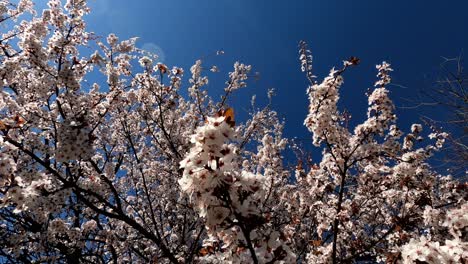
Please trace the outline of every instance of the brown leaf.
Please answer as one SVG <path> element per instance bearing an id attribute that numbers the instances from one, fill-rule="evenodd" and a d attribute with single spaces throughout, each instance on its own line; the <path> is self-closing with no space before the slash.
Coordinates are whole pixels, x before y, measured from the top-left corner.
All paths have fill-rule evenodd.
<path id="1" fill-rule="evenodd" d="M 309 242 L 309 243 L 315 247 L 319 247 L 322 243 L 322 241 L 320 240 L 313 240 Z"/>
<path id="2" fill-rule="evenodd" d="M 349 58 L 348 61 L 353 65 L 358 65 L 360 63 L 360 59 L 356 57 L 353 56 Z"/>
<path id="3" fill-rule="evenodd" d="M 296 165 L 296 170 L 302 170 L 303 168 L 303 164 L 302 160 L 299 160 L 297 166 Z"/>
<path id="4" fill-rule="evenodd" d="M 234 112 L 233 108 L 228 108 L 223 112 L 223 116 L 225 117 L 226 124 L 227 123 L 232 127 L 236 126 L 235 125 Z"/>
<path id="5" fill-rule="evenodd" d="M 2 121 L 0 121 L 0 130 L 4 130 L 8 129 L 8 126 Z"/>
<path id="6" fill-rule="evenodd" d="M 158 63 L 158 70 L 163 74 L 165 74 L 166 73 L 168 69 L 166 65 L 160 63 L 159 65 Z"/>

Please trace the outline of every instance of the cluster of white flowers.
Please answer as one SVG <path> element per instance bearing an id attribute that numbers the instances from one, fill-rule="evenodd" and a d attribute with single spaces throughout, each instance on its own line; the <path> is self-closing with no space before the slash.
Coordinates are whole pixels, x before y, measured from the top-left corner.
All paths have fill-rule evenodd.
<path id="1" fill-rule="evenodd" d="M 197 60 L 195 64 L 192 67 L 191 65 L 190 71 L 192 74 L 192 78 L 188 81 L 192 84 L 199 84 L 200 86 L 205 85 L 208 83 L 208 78 L 204 77 L 201 76 L 202 68 L 202 62 L 201 60 Z"/>
<path id="2" fill-rule="evenodd" d="M 378 69 L 378 75 L 376 75 L 380 78 L 375 84 L 376 87 L 383 87 L 387 85 L 391 82 L 391 78 L 389 74 L 389 72 L 393 71 L 393 70 L 390 66 L 390 64 L 384 61 L 382 64 L 376 65 L 377 71 Z"/>
<path id="3" fill-rule="evenodd" d="M 391 79 L 388 73 L 394 69 L 390 69 L 390 64 L 384 62 L 380 65 L 377 65 L 379 80 L 375 84 L 376 87 L 368 97 L 368 103 L 369 105 L 367 113 L 368 119 L 361 125 L 357 126 L 354 132 L 360 138 L 361 138 L 370 134 L 375 133 L 382 135 L 386 129 L 388 129 L 389 125 L 395 121 L 396 119 L 394 112 L 394 106 L 388 95 L 389 92 L 385 86 L 390 83 Z"/>
<path id="4" fill-rule="evenodd" d="M 225 89 L 226 92 L 232 92 L 240 88 L 246 87 L 246 82 L 244 81 L 248 79 L 248 74 L 251 70 L 251 66 L 250 65 L 246 65 L 242 63 L 236 62 L 234 65 L 234 71 L 229 73 L 229 80 L 226 84 L 228 85 Z"/>
<path id="5" fill-rule="evenodd" d="M 449 136 L 448 133 L 444 132 L 440 132 L 442 133 L 433 133 L 429 134 L 429 138 L 432 139 L 436 139 L 435 148 L 437 149 L 441 149 L 443 146 L 447 137 Z"/>
<path id="6" fill-rule="evenodd" d="M 139 59 L 139 63 L 141 66 L 142 67 L 146 69 L 150 69 L 151 68 L 153 63 L 152 59 L 147 56 L 145 56 Z"/>
<path id="7" fill-rule="evenodd" d="M 35 217 L 36 221 L 41 222 L 41 223 L 47 219 L 47 214 L 59 210 L 57 206 L 61 205 L 66 197 L 69 193 L 66 191 L 59 191 L 53 192 L 54 194 L 47 197 L 43 194 L 54 191 L 55 187 L 50 179 L 46 175 L 39 173 L 34 174 L 22 172 L 20 174 L 18 171 L 13 183 L 11 183 L 5 196 L 0 203 L 5 206 L 13 206 L 13 213 L 18 214 L 22 212 L 32 211 L 36 212 Z"/>
<path id="8" fill-rule="evenodd" d="M 453 237 L 465 240 L 467 239 L 466 235 L 468 224 L 468 202 L 464 202 L 460 208 L 455 208 L 448 211 L 445 222 L 442 225 L 449 228 L 450 233 Z M 467 241 L 465 241 L 465 246 L 468 246 L 466 243 Z"/>
<path id="9" fill-rule="evenodd" d="M 452 239 L 446 239 L 443 243 L 436 241 L 432 241 L 428 236 L 422 236 L 418 239 L 412 239 L 401 248 L 402 263 L 414 263 L 418 261 L 434 264 L 441 263 L 465 263 L 468 259 L 468 241 L 466 241 L 466 230 L 468 227 L 468 217 L 467 213 L 468 209 L 468 203 L 465 202 L 460 208 L 451 209 L 447 213 L 446 219 L 442 226 L 448 227 L 449 230 L 453 237 Z"/>
<path id="10" fill-rule="evenodd" d="M 9 155 L 5 153 L 0 153 L 0 188 L 5 186 L 8 183 L 12 181 L 14 177 L 14 173 L 16 169 L 16 165 L 10 155 Z"/>
<path id="11" fill-rule="evenodd" d="M 333 142 L 337 141 L 336 137 L 340 136 L 336 124 L 339 120 L 339 115 L 337 109 L 337 104 L 339 97 L 338 89 L 343 84 L 343 78 L 336 70 L 332 69 L 329 75 L 324 79 L 322 83 L 313 85 L 308 89 L 308 93 L 310 104 L 309 109 L 309 113 L 304 122 L 305 125 L 313 135 L 313 144 L 317 146 L 325 140 L 329 140 Z"/>
<path id="12" fill-rule="evenodd" d="M 119 39 L 118 38 L 115 34 L 111 33 L 112 34 L 109 34 L 106 40 L 108 44 L 112 47 L 114 47 L 117 43 Z"/>
<path id="13" fill-rule="evenodd" d="M 68 63 L 64 63 L 62 67 L 62 69 L 59 74 L 60 81 L 63 86 L 68 88 L 72 91 L 76 91 L 80 89 L 80 85 L 79 81 L 75 75 L 75 71 L 71 69 L 72 66 Z"/>
<path id="14" fill-rule="evenodd" d="M 429 240 L 423 235 L 420 239 L 413 239 L 407 244 L 402 247 L 402 263 L 406 264 L 410 264 L 419 261 L 426 263 L 434 264 L 443 263 L 461 263 L 463 252 L 467 252 L 468 247 L 461 248 L 459 243 L 454 243 L 454 241 L 448 240 L 445 241 L 445 245 L 441 246 L 439 242 L 434 242 Z M 468 256 L 464 256 L 465 260 Z"/>
<path id="15" fill-rule="evenodd" d="M 78 122 L 74 121 L 70 121 L 62 124 L 59 128 L 58 135 L 59 133 L 59 138 L 57 143 L 56 158 L 58 162 L 67 162 L 71 160 L 85 159 L 89 158 L 93 155 L 93 151 L 92 142 L 90 138 L 90 129 L 84 125 Z"/>
<path id="16" fill-rule="evenodd" d="M 307 44 L 305 41 L 300 41 L 299 46 L 299 57 L 301 69 L 302 72 L 306 72 L 306 75 L 310 82 L 313 83 L 313 80 L 316 76 L 313 75 L 312 70 L 313 66 L 312 61 L 313 63 L 313 57 L 310 50 L 308 49 Z"/>
<path id="17" fill-rule="evenodd" d="M 85 245 L 84 241 L 80 239 L 81 237 L 81 232 L 80 228 L 76 227 L 71 227 L 70 224 L 61 219 L 55 219 L 50 221 L 47 232 L 47 239 L 53 244 L 57 243 L 63 244 L 68 248 L 72 248 L 76 247 L 83 248 Z"/>
<path id="18" fill-rule="evenodd" d="M 236 148 L 233 144 L 225 144 L 235 138 L 235 133 L 229 116 L 221 116 L 219 117 L 208 117 L 204 126 L 198 128 L 191 141 L 194 145 L 181 163 L 183 170 L 183 175 L 179 182 L 181 189 L 191 197 L 191 202 L 195 204 L 200 215 L 206 219 L 205 224 L 212 239 L 205 240 L 204 248 L 210 248 L 221 241 L 222 251 L 216 252 L 206 259 L 213 259 L 229 260 L 235 263 L 242 263 L 250 259 L 253 253 L 261 264 L 277 258 L 282 263 L 290 263 L 295 259 L 294 254 L 284 240 L 279 238 L 279 232 L 268 229 L 255 229 L 261 227 L 264 220 L 260 212 L 262 200 L 265 196 L 265 176 L 242 170 L 236 163 L 238 156 Z M 269 155 L 268 147 L 273 139 L 269 136 L 265 136 L 263 140 L 265 146 L 259 155 L 265 157 L 260 159 L 262 163 L 267 163 L 266 159 Z M 250 248 L 250 252 L 246 249 L 247 244 Z"/>
<path id="19" fill-rule="evenodd" d="M 204 101 L 206 97 L 206 91 L 202 91 L 201 92 L 200 87 L 208 84 L 208 79 L 206 76 L 202 76 L 201 74 L 202 70 L 202 62 L 201 60 L 197 60 L 196 62 L 190 69 L 192 76 L 189 80 L 190 84 L 192 84 L 192 85 L 188 90 L 191 97 L 197 99 L 199 105 L 203 104 Z"/>
<path id="20" fill-rule="evenodd" d="M 64 6 L 65 11 L 66 10 L 76 18 L 80 18 L 84 15 L 89 13 L 91 8 L 87 7 L 87 2 L 82 0 L 67 0 L 67 1 Z"/>
<path id="21" fill-rule="evenodd" d="M 225 120 L 225 116 L 219 117 L 208 117 L 207 122 L 205 125 L 197 129 L 196 133 L 192 136 L 191 141 L 194 145 L 191 149 L 189 155 L 181 162 L 181 166 L 184 170 L 183 176 L 179 181 L 182 190 L 190 195 L 199 209 L 202 216 L 206 216 L 208 208 L 212 207 L 211 202 L 212 193 L 215 189 L 220 187 L 224 188 L 224 185 L 232 183 L 234 179 L 231 173 L 233 166 L 233 160 L 235 157 L 235 147 L 231 144 L 223 144 L 227 141 L 232 140 L 234 133 L 232 128 Z"/>

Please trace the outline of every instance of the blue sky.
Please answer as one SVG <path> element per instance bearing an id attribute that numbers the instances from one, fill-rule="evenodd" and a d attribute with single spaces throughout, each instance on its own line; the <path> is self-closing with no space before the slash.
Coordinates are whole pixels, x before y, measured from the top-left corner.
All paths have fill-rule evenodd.
<path id="1" fill-rule="evenodd" d="M 391 96 L 399 107 L 405 103 L 405 98 L 415 99 L 418 91 L 427 88 L 434 79 L 434 74 L 442 61 L 441 56 L 454 57 L 463 53 L 468 46 L 468 1 L 347 1 L 329 0 L 325 1 L 305 0 L 280 1 L 276 0 L 182 0 L 176 1 L 144 0 L 133 1 L 119 0 L 89 0 L 94 12 L 88 16 L 89 28 L 104 37 L 112 31 L 122 38 L 139 37 L 139 46 L 156 51 L 168 66 L 181 66 L 188 70 L 196 59 L 204 57 L 205 66 L 218 65 L 222 72 L 215 74 L 207 73 L 211 81 L 208 89 L 213 96 L 221 93 L 228 73 L 236 60 L 253 65 L 253 72 L 261 73 L 261 79 L 238 93 L 230 103 L 242 117 L 244 109 L 248 108 L 251 96 L 256 93 L 261 102 L 265 102 L 267 88 L 275 87 L 277 95 L 273 101 L 273 107 L 287 120 L 286 136 L 309 137 L 302 123 L 307 111 L 306 79 L 300 71 L 297 56 L 297 43 L 302 39 L 308 42 L 314 56 L 314 67 L 316 75 L 323 78 L 331 67 L 340 65 L 342 60 L 354 55 L 361 59 L 361 64 L 346 74 L 342 98 L 344 106 L 352 111 L 356 122 L 365 114 L 366 100 L 364 93 L 375 81 L 375 65 L 383 60 L 390 62 L 394 68 L 394 82 L 405 87 L 393 86 Z M 404 130 L 408 131 L 410 122 L 419 118 L 418 110 L 400 110 L 400 120 Z M 225 51 L 225 56 L 208 56 L 221 49 Z M 441 117 L 441 111 L 428 111 L 436 117 Z"/>
<path id="2" fill-rule="evenodd" d="M 394 82 L 407 88 L 392 86 L 392 97 L 398 105 L 403 105 L 403 98 L 415 98 L 418 90 L 430 84 L 432 76 L 444 57 L 453 57 L 461 54 L 468 45 L 468 30 L 467 1 L 326 1 L 298 0 L 294 1 L 260 0 L 215 1 L 205 0 L 166 1 L 152 0 L 127 1 L 122 0 L 91 0 L 90 5 L 95 9 L 88 19 L 90 29 L 103 36 L 112 31 L 122 38 L 138 36 L 140 47 L 145 46 L 160 53 L 166 64 L 181 66 L 187 70 L 196 59 L 205 56 L 206 66 L 218 65 L 222 72 L 209 75 L 212 81 L 208 88 L 212 94 L 221 93 L 223 82 L 234 61 L 238 60 L 253 65 L 253 72 L 260 71 L 261 79 L 239 93 L 231 103 L 235 108 L 249 108 L 250 95 L 257 94 L 258 99 L 265 98 L 266 89 L 274 87 L 278 93 L 272 104 L 287 120 L 287 136 L 307 136 L 301 123 L 306 113 L 307 99 L 305 95 L 306 81 L 299 69 L 297 57 L 297 43 L 302 39 L 307 41 L 314 54 L 314 67 L 318 76 L 323 77 L 332 66 L 340 64 L 342 60 L 352 56 L 360 57 L 362 64 L 346 74 L 342 100 L 345 106 L 354 112 L 356 119 L 364 114 L 366 100 L 363 93 L 375 82 L 375 65 L 383 60 L 389 61 L 395 69 Z M 405 111 L 400 118 L 407 128 L 408 121 L 418 119 L 418 111 Z M 206 56 L 221 49 L 225 51 L 224 57 Z"/>

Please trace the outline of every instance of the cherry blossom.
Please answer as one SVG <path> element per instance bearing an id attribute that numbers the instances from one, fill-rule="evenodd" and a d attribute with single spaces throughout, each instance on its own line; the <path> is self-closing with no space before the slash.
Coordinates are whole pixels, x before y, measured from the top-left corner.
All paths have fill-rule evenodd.
<path id="1" fill-rule="evenodd" d="M 407 128 L 399 127 L 389 88 L 392 69 L 387 61 L 377 65 L 377 80 L 366 94 L 368 103 L 365 120 L 350 123 L 351 115 L 341 110 L 340 95 L 346 75 L 359 65 L 359 58 L 351 57 L 321 80 L 312 73 L 312 54 L 304 41 L 299 44 L 300 65 L 309 81 L 307 95 L 310 103 L 304 124 L 310 132 L 315 151 L 323 155 L 315 162 L 300 144 L 283 136 L 286 121 L 271 107 L 275 92 L 272 88 L 264 93 L 270 104 L 257 106 L 253 95 L 247 118 L 239 119 L 234 115 L 245 106 L 232 106 L 231 95 L 248 86 L 252 66 L 237 61 L 227 74 L 221 99 L 211 97 L 206 88 L 211 74 L 223 75 L 217 67 L 203 67 L 207 63 L 199 59 L 187 70 L 157 61 L 157 55 L 136 48 L 137 38 L 121 39 L 116 35 L 97 36 L 86 27 L 86 15 L 91 11 L 85 0 L 49 1 L 46 10 L 36 10 L 31 0 L 0 1 L 0 23 L 5 27 L 0 44 L 0 73 L 2 84 L 0 102 L 0 262 L 17 263 L 350 263 L 362 261 L 400 263 L 426 262 L 431 263 L 459 263 L 468 261 L 466 238 L 467 184 L 431 169 L 431 157 L 443 144 L 449 134 L 416 124 Z M 297 154 L 296 159 L 285 156 L 291 149 Z"/>

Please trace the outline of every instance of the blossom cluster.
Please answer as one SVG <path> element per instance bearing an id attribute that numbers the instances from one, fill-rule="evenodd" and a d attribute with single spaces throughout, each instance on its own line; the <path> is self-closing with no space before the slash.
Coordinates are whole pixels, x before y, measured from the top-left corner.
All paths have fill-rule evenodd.
<path id="1" fill-rule="evenodd" d="M 83 125 L 73 121 L 72 121 L 67 124 L 64 124 L 58 128 L 58 136 L 57 148 L 55 158 L 60 162 L 64 162 L 72 160 L 85 159 L 90 158 L 93 154 L 92 140 L 90 138 L 90 132 L 89 128 L 83 127 Z"/>
<path id="2" fill-rule="evenodd" d="M 419 261 L 429 263 L 461 263 L 467 259 L 468 259 L 468 241 L 466 241 L 466 229 L 468 226 L 468 217 L 466 213 L 468 209 L 468 203 L 465 202 L 461 207 L 452 209 L 447 212 L 446 220 L 441 225 L 448 228 L 450 233 L 453 237 L 442 242 L 436 241 L 432 241 L 430 237 L 422 236 L 416 239 L 412 239 L 402 247 L 402 263 L 413 263 Z"/>
<path id="3" fill-rule="evenodd" d="M 228 144 L 224 143 L 234 140 L 236 135 L 231 122 L 231 116 L 225 115 L 217 117 L 208 117 L 204 126 L 198 128 L 191 140 L 194 145 L 181 163 L 183 170 L 183 175 L 179 182 L 181 189 L 190 196 L 191 202 L 195 205 L 200 216 L 204 218 L 210 237 L 204 243 L 205 248 L 214 248 L 214 243 L 220 244 L 220 250 L 207 258 L 213 261 L 217 259 L 225 261 L 235 256 L 233 262 L 242 263 L 251 259 L 251 254 L 262 263 L 277 259 L 289 264 L 295 257 L 291 250 L 279 236 L 279 231 L 260 228 L 265 220 L 260 213 L 261 202 L 265 195 L 264 176 L 245 171 L 236 164 L 238 157 L 236 148 L 232 143 Z"/>

